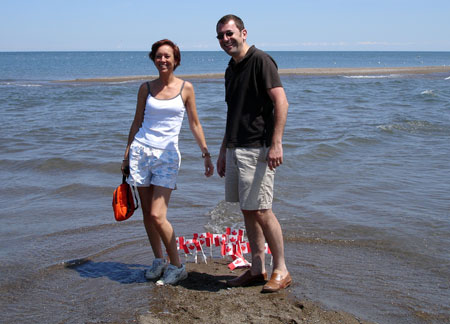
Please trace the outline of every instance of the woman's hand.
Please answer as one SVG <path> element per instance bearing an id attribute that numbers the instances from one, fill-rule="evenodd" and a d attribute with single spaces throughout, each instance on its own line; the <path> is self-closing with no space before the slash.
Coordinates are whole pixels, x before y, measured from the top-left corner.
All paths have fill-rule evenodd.
<path id="1" fill-rule="evenodd" d="M 130 173 L 129 165 L 129 161 L 128 159 L 126 160 L 124 159 L 122 163 L 121 168 L 122 173 L 124 176 L 128 176 Z"/>

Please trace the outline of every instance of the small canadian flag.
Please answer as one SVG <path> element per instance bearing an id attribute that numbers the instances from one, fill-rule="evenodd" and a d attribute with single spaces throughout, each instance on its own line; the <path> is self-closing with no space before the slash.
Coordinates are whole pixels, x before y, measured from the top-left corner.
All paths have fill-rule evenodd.
<path id="1" fill-rule="evenodd" d="M 242 254 L 246 254 L 250 253 L 250 247 L 249 242 L 240 242 L 240 249 Z"/>
<path id="2" fill-rule="evenodd" d="M 202 248 L 200 243 L 198 239 L 194 239 L 193 242 L 194 240 L 194 244 L 197 250 L 198 251 L 202 251 Z"/>
<path id="3" fill-rule="evenodd" d="M 238 240 L 241 241 L 243 240 L 244 232 L 244 230 L 242 229 L 237 229 L 239 230 L 234 229 L 230 229 L 230 231 L 229 235 L 237 236 L 239 237 Z"/>
<path id="4" fill-rule="evenodd" d="M 232 270 L 237 269 L 235 268 L 247 267 L 251 266 L 251 264 L 243 258 L 237 257 L 234 261 L 229 264 L 228 265 L 229 269 Z"/>
<path id="5" fill-rule="evenodd" d="M 202 240 L 203 243 L 201 243 L 202 245 L 206 243 L 206 246 L 209 247 L 211 246 L 211 235 L 208 231 L 207 233 L 203 233 L 199 234 L 198 239 L 199 237 L 199 242 L 201 238 Z"/>
<path id="6" fill-rule="evenodd" d="M 265 253 L 267 254 L 271 254 L 271 251 L 269 247 L 268 243 L 265 243 Z"/>
<path id="7" fill-rule="evenodd" d="M 176 238 L 177 250 L 181 250 L 185 248 L 183 248 L 184 244 L 184 237 L 178 237 Z"/>
<path id="8" fill-rule="evenodd" d="M 227 243 L 225 246 L 225 255 L 231 255 L 231 256 L 235 254 L 235 245 L 231 243 Z"/>
<path id="9" fill-rule="evenodd" d="M 222 242 L 225 240 L 225 236 L 222 234 L 212 234 L 213 242 L 216 247 L 221 246 Z"/>
<path id="10" fill-rule="evenodd" d="M 198 251 L 197 244 L 198 246 L 198 244 L 195 239 L 187 239 L 189 240 L 185 240 L 184 249 L 184 250 L 186 254 L 193 253 L 194 251 Z"/>

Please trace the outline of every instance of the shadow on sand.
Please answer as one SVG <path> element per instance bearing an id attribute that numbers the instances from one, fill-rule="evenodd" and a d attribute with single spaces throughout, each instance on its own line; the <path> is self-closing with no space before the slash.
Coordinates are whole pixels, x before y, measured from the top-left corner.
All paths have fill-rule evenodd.
<path id="1" fill-rule="evenodd" d="M 148 267 L 148 265 L 138 264 L 128 264 L 117 262 L 97 262 L 87 259 L 76 259 L 64 263 L 64 267 L 78 272 L 81 278 L 100 278 L 104 277 L 122 284 L 143 283 L 149 282 L 144 275 L 145 271 Z M 233 278 L 235 276 L 223 275 L 213 275 L 196 271 L 189 271 L 189 275 L 188 278 L 180 282 L 178 285 L 190 290 L 216 292 L 227 288 L 226 284 L 226 280 Z"/>
<path id="2" fill-rule="evenodd" d="M 79 259 L 70 261 L 64 263 L 64 267 L 77 271 L 81 277 L 88 278 L 97 278 L 106 277 L 113 281 L 115 281 L 123 284 L 142 283 L 147 282 L 144 275 L 145 268 L 148 268 L 148 265 L 136 264 L 126 264 L 118 262 L 95 262 L 88 259 Z"/>

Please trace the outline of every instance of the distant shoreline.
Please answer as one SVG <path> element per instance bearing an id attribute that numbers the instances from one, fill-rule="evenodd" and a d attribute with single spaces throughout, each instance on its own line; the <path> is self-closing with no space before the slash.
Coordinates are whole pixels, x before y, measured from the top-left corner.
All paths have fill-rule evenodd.
<path id="1" fill-rule="evenodd" d="M 293 75 L 316 76 L 336 76 L 343 75 L 347 76 L 352 75 L 356 76 L 367 75 L 375 75 L 410 74 L 426 74 L 450 72 L 450 66 L 423 66 L 419 67 L 374 67 L 352 68 L 302 68 L 282 69 L 278 70 L 280 75 Z M 57 82 L 124 82 L 154 79 L 158 76 L 152 75 L 147 75 L 145 76 L 129 76 L 117 77 L 91 78 L 68 80 L 61 80 Z M 224 73 L 207 73 L 203 74 L 192 74 L 176 75 L 179 77 L 185 79 L 214 79 L 223 78 Z"/>

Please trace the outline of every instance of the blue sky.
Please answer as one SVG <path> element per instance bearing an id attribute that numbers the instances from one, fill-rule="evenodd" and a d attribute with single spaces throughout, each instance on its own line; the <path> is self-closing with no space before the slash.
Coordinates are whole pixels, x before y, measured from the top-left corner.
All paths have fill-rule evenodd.
<path id="1" fill-rule="evenodd" d="M 450 51 L 450 0 L 427 1 L 405 0 L 260 0 L 253 1 L 175 0 L 170 1 L 118 0 L 2 0 L 0 6 L 0 51 L 136 50 L 147 50 L 154 41 L 164 38 L 172 39 L 183 50 L 220 50 L 216 39 L 215 26 L 218 19 L 227 13 L 234 13 L 244 20 L 248 33 L 248 42 L 264 50 L 359 50 Z"/>

